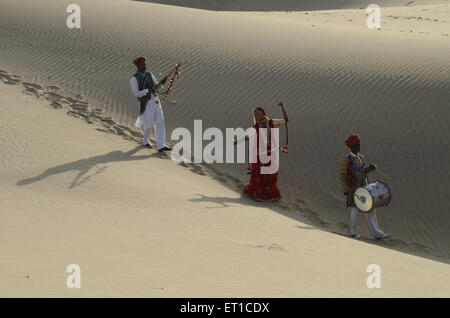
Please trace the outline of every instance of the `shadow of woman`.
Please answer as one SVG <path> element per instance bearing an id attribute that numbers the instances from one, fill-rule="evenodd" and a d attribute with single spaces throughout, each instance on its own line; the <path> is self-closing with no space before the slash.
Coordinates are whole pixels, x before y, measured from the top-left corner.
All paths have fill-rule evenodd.
<path id="1" fill-rule="evenodd" d="M 194 202 L 210 202 L 218 204 L 218 206 L 210 207 L 206 207 L 209 209 L 216 208 L 231 207 L 230 203 L 231 204 L 236 204 L 250 206 L 262 206 L 262 204 L 253 200 L 248 196 L 244 194 L 241 194 L 241 196 L 237 198 L 215 196 L 215 197 L 208 196 L 201 194 L 196 194 L 198 198 L 189 199 L 189 201 Z"/>
<path id="2" fill-rule="evenodd" d="M 90 157 L 92 158 L 82 159 L 50 168 L 46 170 L 39 175 L 38 176 L 18 181 L 15 185 L 22 186 L 39 181 L 53 175 L 74 170 L 79 172 L 74 179 L 68 188 L 70 189 L 82 183 L 77 181 L 83 176 L 88 173 L 91 169 L 100 164 L 124 161 L 132 161 L 148 159 L 155 156 L 155 152 L 149 155 L 132 156 L 141 149 L 143 149 L 142 146 L 138 146 L 131 150 L 126 152 L 117 150 L 101 155 Z M 100 168 L 94 175 L 104 171 L 105 167 Z M 92 177 L 90 176 L 86 178 Z"/>

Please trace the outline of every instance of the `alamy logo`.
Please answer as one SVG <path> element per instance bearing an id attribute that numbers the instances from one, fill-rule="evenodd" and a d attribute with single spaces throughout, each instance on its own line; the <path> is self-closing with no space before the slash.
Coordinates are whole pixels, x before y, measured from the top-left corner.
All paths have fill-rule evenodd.
<path id="1" fill-rule="evenodd" d="M 367 14 L 367 19 L 366 23 L 368 28 L 375 29 L 381 29 L 381 9 L 379 5 L 376 4 L 372 4 L 368 6 L 366 10 Z"/>
<path id="2" fill-rule="evenodd" d="M 67 6 L 66 11 L 66 12 L 71 14 L 67 17 L 66 23 L 67 27 L 71 29 L 76 28 L 81 28 L 81 9 L 79 5 L 75 4 L 71 4 Z"/>
<path id="3" fill-rule="evenodd" d="M 68 288 L 81 288 L 81 269 L 79 265 L 75 264 L 71 264 L 67 266 L 66 271 L 66 272 L 71 274 L 67 277 L 66 283 L 67 287 Z"/>
<path id="4" fill-rule="evenodd" d="M 371 265 L 368 265 L 366 270 L 368 273 L 372 273 L 367 277 L 366 283 L 368 288 L 381 288 L 381 269 L 380 265 L 376 264 L 370 264 Z"/>
<path id="5" fill-rule="evenodd" d="M 277 172 L 279 167 L 279 128 L 274 128 L 266 129 L 261 127 L 258 132 L 252 127 L 245 130 L 242 128 L 226 128 L 225 148 L 224 145 L 224 137 L 222 131 L 218 128 L 210 127 L 203 132 L 201 120 L 194 120 L 194 124 L 193 149 L 191 132 L 186 128 L 180 127 L 173 130 L 171 136 L 172 140 L 180 140 L 177 144 L 173 146 L 171 157 L 174 162 L 178 164 L 183 163 L 203 163 L 245 163 L 246 153 L 245 142 L 240 142 L 248 138 L 249 144 L 249 163 L 255 163 L 259 160 L 261 164 L 261 174 L 273 174 Z M 235 162 L 235 149 L 234 140 L 238 140 Z M 210 141 L 204 148 L 203 141 Z"/>

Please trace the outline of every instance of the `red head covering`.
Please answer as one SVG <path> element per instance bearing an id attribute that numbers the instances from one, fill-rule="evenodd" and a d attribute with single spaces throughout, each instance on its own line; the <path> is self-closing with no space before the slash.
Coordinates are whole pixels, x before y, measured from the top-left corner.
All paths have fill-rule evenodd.
<path id="1" fill-rule="evenodd" d="M 263 107 L 259 106 L 255 108 L 255 110 L 259 110 L 264 114 L 262 115 L 266 116 L 266 113 Z"/>
<path id="2" fill-rule="evenodd" d="M 146 62 L 146 60 L 147 60 L 145 56 L 142 56 L 138 57 L 133 60 L 133 64 L 137 66 L 138 66 Z"/>
<path id="3" fill-rule="evenodd" d="M 352 147 L 354 145 L 358 144 L 360 142 L 360 138 L 359 135 L 355 134 L 351 134 L 347 139 L 345 142 L 345 143 L 348 147 Z"/>
<path id="4" fill-rule="evenodd" d="M 264 117 L 268 122 L 270 119 L 266 114 L 266 113 L 263 107 L 259 106 L 257 107 L 252 111 L 260 110 L 263 113 Z M 254 116 L 254 123 L 256 124 L 258 122 Z"/>

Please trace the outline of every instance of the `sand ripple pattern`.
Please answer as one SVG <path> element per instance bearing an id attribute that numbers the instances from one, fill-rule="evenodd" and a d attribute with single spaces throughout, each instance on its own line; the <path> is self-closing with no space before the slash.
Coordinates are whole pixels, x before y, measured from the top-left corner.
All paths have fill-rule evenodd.
<path id="1" fill-rule="evenodd" d="M 316 225 L 346 235 L 348 218 L 338 184 L 338 166 L 347 153 L 343 142 L 349 133 L 358 132 L 363 138 L 362 151 L 369 162 L 374 162 L 392 178 L 388 181 L 393 193 L 393 201 L 389 209 L 379 209 L 379 220 L 383 229 L 394 234 L 392 241 L 385 243 L 388 247 L 406 247 L 418 253 L 430 253 L 442 259 L 450 259 L 450 234 L 449 201 L 450 171 L 448 167 L 450 127 L 450 64 L 448 60 L 450 41 L 421 38 L 377 34 L 369 39 L 363 32 L 349 35 L 338 30 L 314 28 L 305 24 L 269 20 L 244 14 L 208 12 L 139 2 L 117 1 L 78 1 L 82 9 L 82 29 L 70 30 L 65 25 L 65 3 L 58 1 L 1 1 L 0 6 L 0 57 L 0 78 L 7 84 L 17 84 L 20 73 L 25 92 L 48 99 L 53 108 L 64 107 L 87 120 L 89 116 L 102 123 L 105 131 L 117 133 L 117 127 L 134 140 L 140 135 L 132 129 L 139 105 L 130 92 L 128 81 L 134 72 L 131 58 L 143 54 L 149 56 L 149 68 L 156 75 L 163 73 L 180 60 L 184 65 L 181 79 L 175 83 L 176 92 L 163 104 L 168 135 L 174 127 L 193 128 L 193 119 L 203 119 L 204 127 L 247 127 L 252 124 L 251 108 L 263 104 L 271 117 L 282 117 L 276 103 L 281 99 L 285 100 L 291 120 L 289 154 L 282 155 L 279 186 L 284 197 L 282 206 L 295 211 Z M 246 183 L 248 178 L 242 165 L 215 165 L 204 168 L 216 171 L 219 180 L 238 187 Z M 64 96 L 83 95 L 71 101 Z M 375 173 L 371 179 L 383 178 Z M 363 234 L 367 231 L 362 223 Z"/>

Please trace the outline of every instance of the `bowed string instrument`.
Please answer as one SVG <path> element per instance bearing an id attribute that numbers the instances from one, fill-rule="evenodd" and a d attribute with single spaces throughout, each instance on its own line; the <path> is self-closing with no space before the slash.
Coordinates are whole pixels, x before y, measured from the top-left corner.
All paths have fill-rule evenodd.
<path id="1" fill-rule="evenodd" d="M 177 63 L 171 70 L 167 75 L 160 80 L 158 81 L 158 85 L 155 85 L 152 89 L 152 94 L 153 92 L 156 96 L 156 92 L 157 92 L 162 95 L 163 100 L 166 100 L 169 95 L 173 92 L 173 85 L 175 81 L 176 80 L 180 77 L 181 71 L 181 63 Z M 164 91 L 159 91 L 159 88 L 165 84 L 165 83 L 170 76 L 169 87 Z"/>
<path id="2" fill-rule="evenodd" d="M 280 151 L 286 154 L 288 153 L 288 125 L 287 114 L 285 113 L 284 104 L 281 102 L 280 101 L 278 105 L 281 107 L 283 114 L 285 123 L 286 135 L 286 145 L 284 146 L 280 146 Z"/>

